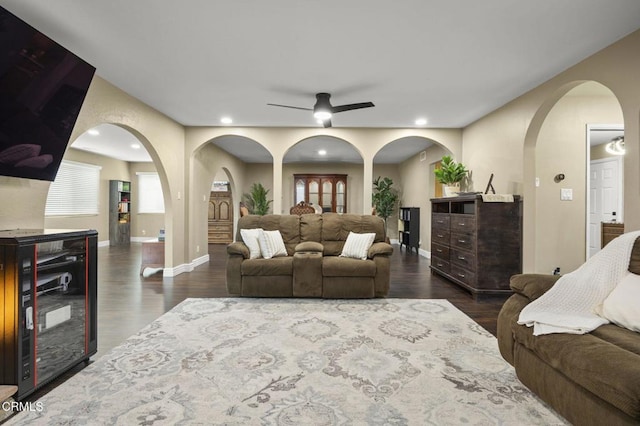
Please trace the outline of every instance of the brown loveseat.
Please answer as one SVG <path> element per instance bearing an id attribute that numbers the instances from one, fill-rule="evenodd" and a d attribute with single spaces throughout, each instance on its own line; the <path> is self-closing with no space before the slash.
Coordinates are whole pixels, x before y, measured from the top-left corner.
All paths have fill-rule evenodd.
<path id="1" fill-rule="evenodd" d="M 236 241 L 227 247 L 228 258 L 226 274 L 228 294 L 253 297 L 313 297 L 336 298 L 361 298 L 384 297 L 388 293 L 390 277 L 390 256 L 394 249 L 385 241 L 384 224 L 381 217 L 366 215 L 326 213 L 322 214 L 246 216 L 239 219 Z M 241 229 L 251 229 L 260 228 L 266 231 L 280 230 L 287 252 L 287 256 L 268 259 L 250 259 L 249 250 L 242 240 Z M 375 233 L 375 238 L 365 260 L 339 257 L 350 231 L 357 233 Z"/>
<path id="2" fill-rule="evenodd" d="M 582 335 L 568 334 L 551 334 L 534 337 L 531 328 L 517 324 L 520 312 L 526 305 L 539 297 L 551 288 L 559 277 L 551 275 L 523 274 L 512 276 L 510 284 L 514 294 L 504 304 L 498 317 L 497 332 L 500 351 L 503 357 L 514 366 L 519 380 L 572 423 L 578 425 L 640 425 L 640 334 L 612 324 L 606 324 L 587 334 Z M 629 272 L 640 274 L 640 238 L 634 244 L 629 265 Z"/>

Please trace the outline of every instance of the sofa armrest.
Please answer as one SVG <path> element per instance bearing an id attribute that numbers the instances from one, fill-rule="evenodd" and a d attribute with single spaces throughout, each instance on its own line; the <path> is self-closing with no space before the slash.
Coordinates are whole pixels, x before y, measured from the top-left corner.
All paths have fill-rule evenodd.
<path id="1" fill-rule="evenodd" d="M 303 242 L 296 245 L 295 250 L 296 253 L 301 252 L 318 252 L 322 253 L 324 249 L 323 245 L 321 243 L 310 241 L 306 241 L 308 242 Z"/>
<path id="2" fill-rule="evenodd" d="M 518 274 L 512 276 L 510 279 L 510 286 L 513 291 L 526 297 L 531 301 L 537 299 L 550 289 L 560 277 L 560 275 L 536 274 Z"/>
<path id="3" fill-rule="evenodd" d="M 227 246 L 227 254 L 232 255 L 240 255 L 245 259 L 249 259 L 250 257 L 250 252 L 247 246 L 242 242 L 233 242 Z"/>
<path id="4" fill-rule="evenodd" d="M 383 242 L 379 242 L 372 244 L 368 251 L 367 258 L 371 259 L 378 255 L 389 256 L 393 253 L 393 248 L 390 244 Z"/>

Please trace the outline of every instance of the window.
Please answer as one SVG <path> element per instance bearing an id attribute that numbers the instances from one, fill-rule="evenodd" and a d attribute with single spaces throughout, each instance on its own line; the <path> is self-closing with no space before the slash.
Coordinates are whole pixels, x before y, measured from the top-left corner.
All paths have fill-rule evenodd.
<path id="1" fill-rule="evenodd" d="M 101 167 L 94 165 L 63 160 L 54 181 L 50 186 L 45 207 L 45 216 L 95 215 L 99 214 L 99 193 L 100 173 Z"/>
<path id="2" fill-rule="evenodd" d="M 139 201 L 138 208 L 138 213 L 165 213 L 164 204 L 163 193 L 159 176 L 157 172 L 137 172 L 138 180 L 138 197 Z"/>

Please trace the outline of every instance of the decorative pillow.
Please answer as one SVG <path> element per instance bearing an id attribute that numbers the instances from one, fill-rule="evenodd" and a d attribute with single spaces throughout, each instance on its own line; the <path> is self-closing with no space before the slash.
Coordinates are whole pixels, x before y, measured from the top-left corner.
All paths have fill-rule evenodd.
<path id="1" fill-rule="evenodd" d="M 340 257 L 356 258 L 357 259 L 366 260 L 369 248 L 371 247 L 375 238 L 376 233 L 367 233 L 361 234 L 350 232 L 344 246 Z"/>
<path id="2" fill-rule="evenodd" d="M 240 231 L 242 239 L 249 249 L 250 253 L 250 259 L 262 258 L 261 249 L 259 243 L 259 238 L 264 229 L 258 228 L 254 229 L 241 229 Z"/>
<path id="3" fill-rule="evenodd" d="M 280 231 L 276 230 L 272 231 L 264 231 L 260 234 L 259 241 L 260 248 L 261 252 L 263 258 L 268 259 L 275 257 L 287 256 L 287 252 Z"/>
<path id="4" fill-rule="evenodd" d="M 640 332 L 640 303 L 637 302 L 640 300 L 640 276 L 629 272 L 617 285 L 605 300 L 602 307 L 602 316 L 612 322 L 620 326 L 636 332 Z"/>

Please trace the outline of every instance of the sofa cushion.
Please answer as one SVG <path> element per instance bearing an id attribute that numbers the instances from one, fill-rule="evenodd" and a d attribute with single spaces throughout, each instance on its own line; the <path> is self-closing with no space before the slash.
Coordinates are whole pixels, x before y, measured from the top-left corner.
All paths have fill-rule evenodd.
<path id="1" fill-rule="evenodd" d="M 323 221 L 323 215 L 319 214 L 305 214 L 300 216 L 300 238 L 301 242 L 313 241 L 314 242 L 321 242 L 322 227 Z"/>
<path id="2" fill-rule="evenodd" d="M 295 247 L 300 241 L 300 220 L 301 216 L 295 215 L 265 215 L 263 216 L 255 215 L 242 216 L 238 221 L 236 240 L 241 240 L 240 229 L 261 228 L 268 231 L 279 230 L 282 236 L 288 255 L 293 255 L 295 251 Z"/>
<path id="3" fill-rule="evenodd" d="M 633 417 L 640 417 L 640 339 L 637 333 L 609 324 L 600 327 L 589 334 L 579 335 L 560 333 L 534 337 L 531 328 L 514 324 L 512 328 L 515 341 L 521 343 L 543 361 L 574 382 Z M 522 369 L 528 366 L 516 365 L 516 369 Z"/>
<path id="4" fill-rule="evenodd" d="M 640 332 L 640 275 L 628 273 L 616 286 L 603 302 L 601 316 L 620 326 L 636 332 Z"/>
<path id="5" fill-rule="evenodd" d="M 516 293 L 525 296 L 531 301 L 532 301 L 538 298 L 551 288 L 560 277 L 560 275 L 536 274 L 517 274 L 510 277 L 510 288 Z"/>
<path id="6" fill-rule="evenodd" d="M 269 259 L 246 259 L 241 266 L 241 275 L 250 276 L 264 276 L 293 275 L 293 257 L 289 256 L 287 257 L 280 257 Z"/>
<path id="7" fill-rule="evenodd" d="M 327 256 L 325 255 L 323 259 L 322 268 L 322 276 L 345 277 L 375 277 L 376 271 L 376 266 L 373 260 L 364 260 L 334 256 Z"/>
<path id="8" fill-rule="evenodd" d="M 250 258 L 255 259 L 263 257 L 261 253 L 259 242 L 260 234 L 264 231 L 260 228 L 256 228 L 252 229 L 240 229 L 242 240 L 248 248 L 250 253 Z"/>
<path id="9" fill-rule="evenodd" d="M 363 260 L 367 259 L 367 255 L 375 237 L 375 233 L 366 233 L 362 234 L 350 232 L 344 245 L 340 257 L 353 258 Z"/>
<path id="10" fill-rule="evenodd" d="M 270 259 L 276 257 L 287 256 L 287 251 L 281 233 L 277 230 L 272 231 L 263 231 L 259 233 L 259 244 L 262 257 L 266 259 Z"/>
<path id="11" fill-rule="evenodd" d="M 339 256 L 342 251 L 345 242 L 350 232 L 361 233 L 376 233 L 374 242 L 385 242 L 384 223 L 380 217 L 376 216 L 349 214 L 326 213 L 322 215 L 322 227 L 321 242 L 325 248 L 324 255 Z"/>

